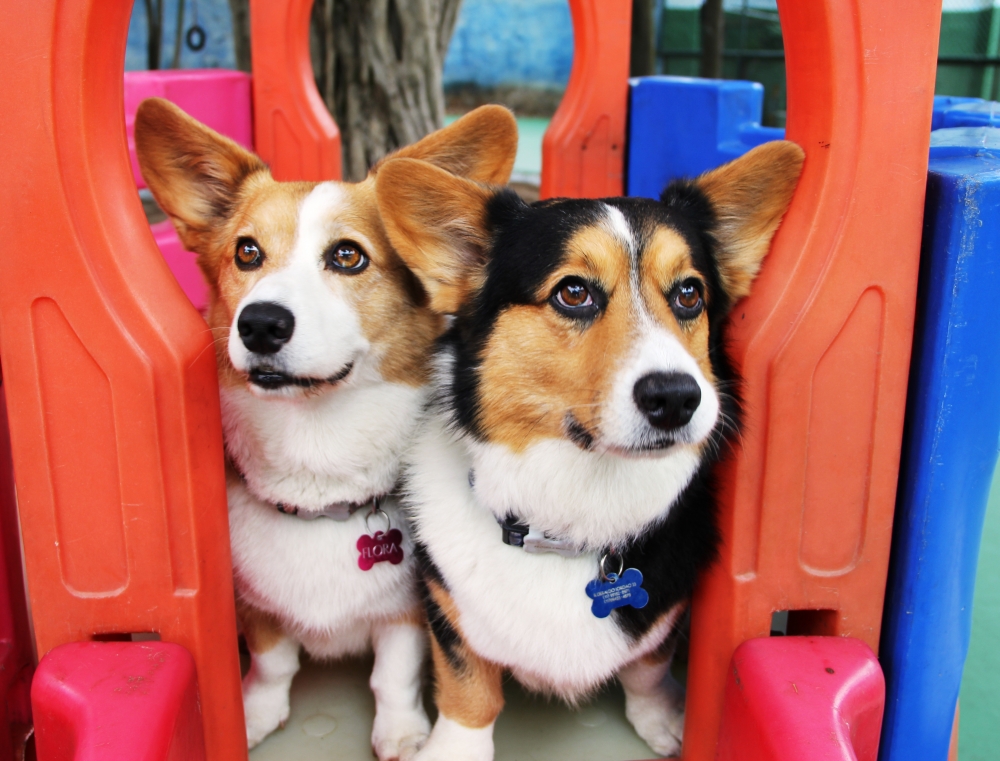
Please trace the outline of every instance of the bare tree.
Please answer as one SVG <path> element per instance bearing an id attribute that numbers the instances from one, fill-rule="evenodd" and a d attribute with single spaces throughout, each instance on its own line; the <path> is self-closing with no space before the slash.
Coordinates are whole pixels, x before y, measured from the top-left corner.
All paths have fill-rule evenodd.
<path id="1" fill-rule="evenodd" d="M 158 70 L 161 65 L 162 36 L 164 15 L 164 5 L 163 0 L 144 0 L 147 20 L 147 68 L 151 70 Z"/>
<path id="2" fill-rule="evenodd" d="M 630 77 L 648 76 L 656 73 L 656 23 L 655 0 L 633 0 L 630 55 Z"/>
<path id="3" fill-rule="evenodd" d="M 722 78 L 723 58 L 725 40 L 725 18 L 722 0 L 705 0 L 700 13 L 701 53 L 699 72 L 699 76 L 709 78 Z"/>
<path id="4" fill-rule="evenodd" d="M 412 142 L 444 124 L 443 64 L 461 0 L 315 0 L 312 12 L 312 58 L 319 91 L 342 132 L 344 179 L 363 179 L 370 166 L 392 150 Z M 249 69 L 249 57 L 247 0 L 229 0 L 233 15 L 238 67 Z"/>
<path id="5" fill-rule="evenodd" d="M 249 12 L 249 0 L 229 0 L 232 21 L 235 59 L 237 69 L 247 72 L 251 71 L 251 58 Z"/>

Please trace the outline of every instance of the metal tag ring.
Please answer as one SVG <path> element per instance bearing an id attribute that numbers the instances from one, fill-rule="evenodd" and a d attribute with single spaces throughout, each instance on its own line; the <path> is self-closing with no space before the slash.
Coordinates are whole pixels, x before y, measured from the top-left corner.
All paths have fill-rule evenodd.
<path id="1" fill-rule="evenodd" d="M 616 582 L 620 577 L 624 569 L 624 560 L 622 556 L 614 551 L 603 553 L 599 562 L 600 580 L 604 582 Z M 616 572 L 609 574 L 606 570 L 606 563 L 609 558 L 617 558 L 618 563 L 618 567 Z"/>
<path id="2" fill-rule="evenodd" d="M 372 509 L 367 513 L 365 515 L 364 520 L 367 534 L 373 534 L 370 528 L 369 521 L 373 516 L 381 515 L 385 520 L 386 526 L 383 533 L 386 533 L 392 529 L 390 516 L 380 507 L 380 500 L 374 500 Z"/>

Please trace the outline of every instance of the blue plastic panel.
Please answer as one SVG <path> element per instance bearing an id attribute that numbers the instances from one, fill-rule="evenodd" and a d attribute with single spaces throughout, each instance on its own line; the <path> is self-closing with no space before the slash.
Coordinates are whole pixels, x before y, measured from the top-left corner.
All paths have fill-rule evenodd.
<path id="1" fill-rule="evenodd" d="M 1000 126 L 1000 104 L 979 98 L 951 96 L 935 96 L 932 119 L 932 130 L 954 127 Z"/>
<path id="2" fill-rule="evenodd" d="M 692 177 L 739 156 L 760 143 L 783 138 L 785 130 L 760 126 L 764 92 L 762 84 L 747 81 L 717 80 L 663 76 L 631 79 L 629 143 L 626 191 L 628 195 L 658 198 L 666 183 L 678 177 Z"/>
<path id="3" fill-rule="evenodd" d="M 908 411 L 885 618 L 880 657 L 887 677 L 887 698 L 880 761 L 946 760 L 952 725 L 971 629 L 971 610 L 980 538 L 991 479 L 1000 446 L 1000 218 L 1000 129 L 944 129 L 933 133 Z"/>

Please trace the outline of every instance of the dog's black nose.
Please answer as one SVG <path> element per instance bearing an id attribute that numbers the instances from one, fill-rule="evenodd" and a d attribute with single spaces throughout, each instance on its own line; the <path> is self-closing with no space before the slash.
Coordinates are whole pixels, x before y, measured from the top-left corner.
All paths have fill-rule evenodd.
<path id="1" fill-rule="evenodd" d="M 251 352 L 262 354 L 272 354 L 278 352 L 291 337 L 294 331 L 295 319 L 291 311 L 277 303 L 269 302 L 256 302 L 248 305 L 241 311 L 237 323 L 237 329 L 244 345 Z"/>
<path id="2" fill-rule="evenodd" d="M 701 401 L 701 390 L 696 380 L 689 374 L 653 372 L 642 377 L 636 382 L 633 391 L 633 397 L 637 406 L 653 426 L 662 430 L 672 430 L 687 424 L 691 420 Z"/>

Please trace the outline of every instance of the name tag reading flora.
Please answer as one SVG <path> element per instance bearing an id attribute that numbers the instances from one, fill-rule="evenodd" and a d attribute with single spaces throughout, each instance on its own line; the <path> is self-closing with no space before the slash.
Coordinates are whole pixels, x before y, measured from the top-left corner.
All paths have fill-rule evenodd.
<path id="1" fill-rule="evenodd" d="M 399 529 L 393 528 L 385 532 L 377 531 L 372 534 L 364 534 L 359 537 L 356 546 L 360 553 L 358 564 L 361 570 L 366 571 L 370 570 L 375 564 L 386 561 L 394 565 L 401 563 L 403 559 L 402 534 Z"/>

